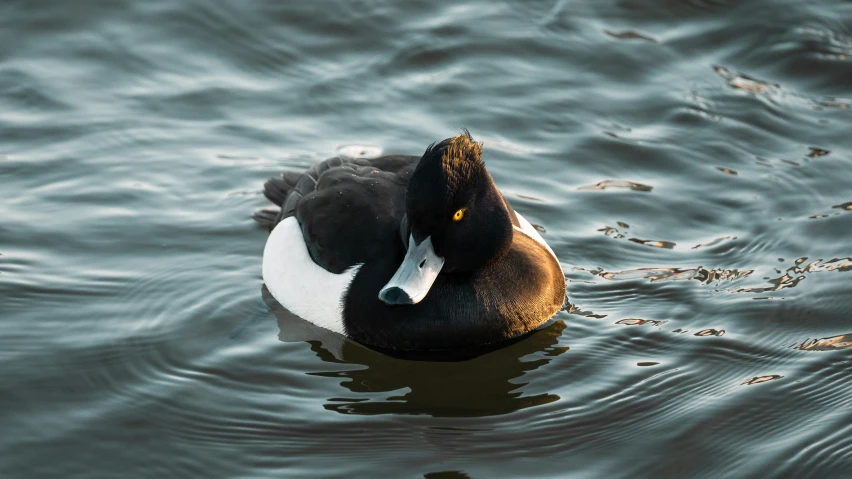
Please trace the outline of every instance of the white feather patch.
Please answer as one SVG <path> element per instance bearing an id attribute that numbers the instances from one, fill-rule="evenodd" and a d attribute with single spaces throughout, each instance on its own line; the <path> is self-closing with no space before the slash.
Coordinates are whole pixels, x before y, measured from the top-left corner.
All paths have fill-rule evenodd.
<path id="1" fill-rule="evenodd" d="M 516 210 L 515 213 L 521 227 L 515 226 L 514 228 L 530 237 L 537 242 L 547 248 L 551 255 L 556 259 L 556 255 L 547 243 L 540 235 L 537 229 L 520 214 Z"/>
<path id="2" fill-rule="evenodd" d="M 281 305 L 298 316 L 320 327 L 342 334 L 346 334 L 343 322 L 343 297 L 361 265 L 354 266 L 339 274 L 334 274 L 317 265 L 310 256 L 299 225 L 295 217 L 288 217 L 280 222 L 274 229 L 267 240 L 264 251 L 262 272 L 264 282 L 272 295 Z"/>

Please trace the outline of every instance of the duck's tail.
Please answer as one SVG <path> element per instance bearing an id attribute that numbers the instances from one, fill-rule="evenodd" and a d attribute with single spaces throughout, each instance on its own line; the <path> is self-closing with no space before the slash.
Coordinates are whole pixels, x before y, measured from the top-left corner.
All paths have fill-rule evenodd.
<path id="1" fill-rule="evenodd" d="M 265 197 L 278 206 L 282 206 L 291 192 L 295 187 L 302 173 L 290 172 L 286 172 L 277 177 L 269 179 L 264 185 L 264 193 Z"/>
<path id="2" fill-rule="evenodd" d="M 285 172 L 278 177 L 272 178 L 265 182 L 264 187 L 264 196 L 277 206 L 282 207 L 294 189 L 302 173 L 290 172 Z M 253 217 L 260 225 L 272 227 L 282 220 L 284 210 L 283 209 L 261 209 L 254 212 Z"/>

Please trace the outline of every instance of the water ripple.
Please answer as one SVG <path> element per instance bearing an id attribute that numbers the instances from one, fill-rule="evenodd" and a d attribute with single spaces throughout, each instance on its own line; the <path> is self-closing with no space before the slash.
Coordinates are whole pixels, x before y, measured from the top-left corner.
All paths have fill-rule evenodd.
<path id="1" fill-rule="evenodd" d="M 0 1 L 0 233 L 0 424 L 1 477 L 374 477 L 843 477 L 852 458 L 850 291 L 850 167 L 852 9 L 841 2 L 690 0 L 592 2 L 542 1 L 497 5 L 479 0 L 437 6 L 428 2 L 274 2 L 198 1 L 28 2 Z M 371 157 L 387 152 L 414 154 L 463 127 L 485 141 L 488 170 L 513 206 L 539 225 L 567 274 L 566 308 L 538 331 L 495 350 L 469 351 L 446 362 L 387 356 L 305 322 L 262 300 L 260 266 L 266 231 L 253 225 L 250 213 L 266 206 L 261 183 L 282 171 L 297 172 L 331 156 Z"/>

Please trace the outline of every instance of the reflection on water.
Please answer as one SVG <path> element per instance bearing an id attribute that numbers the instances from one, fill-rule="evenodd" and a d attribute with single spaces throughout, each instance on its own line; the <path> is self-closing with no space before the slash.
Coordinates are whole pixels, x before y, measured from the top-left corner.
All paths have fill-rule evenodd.
<path id="1" fill-rule="evenodd" d="M 624 280 L 647 279 L 653 282 L 668 281 L 672 281 L 695 280 L 705 284 L 709 284 L 715 282 L 732 281 L 747 277 L 754 272 L 751 270 L 744 270 L 746 271 L 717 269 L 709 270 L 702 267 L 696 268 L 639 268 L 634 270 L 630 270 L 617 272 L 600 272 L 599 276 L 606 279 L 613 280 Z"/>
<path id="2" fill-rule="evenodd" d="M 676 243 L 668 241 L 663 241 L 647 240 L 631 237 L 627 240 L 640 244 L 653 247 L 669 249 L 673 249 L 676 245 Z M 603 232 L 605 236 L 610 236 L 616 239 L 621 239 L 626 238 L 626 235 L 622 233 L 615 227 L 605 226 L 606 227 L 596 230 Z M 627 229 L 629 226 L 622 222 L 618 222 L 619 226 Z"/>
<path id="3" fill-rule="evenodd" d="M 693 335 L 701 337 L 712 336 L 721 336 L 725 334 L 725 330 L 720 330 L 710 328 L 712 329 L 706 329 L 699 331 Z"/>
<path id="4" fill-rule="evenodd" d="M 752 78 L 743 74 L 734 73 L 723 67 L 715 65 L 714 69 L 719 75 L 726 79 L 731 87 L 747 91 L 753 93 L 764 93 L 774 91 L 781 89 L 779 85 Z"/>
<path id="5" fill-rule="evenodd" d="M 642 367 L 649 367 L 658 365 L 661 364 L 657 362 L 647 361 L 645 362 L 639 362 L 638 361 L 637 366 Z"/>
<path id="6" fill-rule="evenodd" d="M 634 318 L 628 318 L 617 321 L 616 324 L 631 325 L 631 326 L 638 325 L 644 325 L 661 326 L 668 321 L 649 320 Z"/>
<path id="7" fill-rule="evenodd" d="M 807 274 L 822 271 L 835 271 L 842 272 L 847 271 L 852 271 L 852 258 L 835 258 L 828 260 L 818 259 L 807 264 L 804 264 L 808 258 L 804 257 L 795 260 L 794 265 L 787 268 L 783 273 L 779 270 L 775 270 L 782 275 L 776 278 L 765 278 L 767 282 L 772 285 L 768 287 L 756 287 L 740 288 L 734 292 L 759 293 L 777 291 L 782 289 L 795 287 L 801 282 L 807 278 Z"/>
<path id="8" fill-rule="evenodd" d="M 345 145 L 337 148 L 335 153 L 339 156 L 349 158 L 375 158 L 382 155 L 382 147 L 371 145 Z"/>
<path id="9" fill-rule="evenodd" d="M 337 397 L 328 398 L 325 409 L 345 414 L 423 414 L 439 417 L 472 417 L 498 415 L 557 401 L 560 396 L 548 393 L 531 395 L 524 394 L 520 389 L 526 384 L 521 377 L 549 363 L 552 359 L 568 351 L 570 347 L 558 345 L 559 339 L 566 326 L 564 322 L 557 320 L 495 351 L 486 352 L 473 358 L 459 361 L 435 361 L 400 359 L 366 348 L 337 334 L 311 324 L 292 314 L 275 301 L 264 287 L 264 300 L 269 304 L 277 319 L 280 340 L 284 342 L 308 342 L 316 356 L 330 366 L 337 365 L 329 371 L 307 373 L 311 375 L 340 379 L 342 389 Z"/>
<path id="10" fill-rule="evenodd" d="M 784 377 L 780 375 L 775 374 L 769 375 L 759 376 L 752 378 L 743 382 L 743 385 L 751 385 L 763 383 L 765 382 L 783 378 Z"/>
<path id="11" fill-rule="evenodd" d="M 614 38 L 626 40 L 640 40 L 647 41 L 653 43 L 658 42 L 652 37 L 635 31 L 629 30 L 620 32 L 616 32 L 605 30 L 606 34 Z"/>
<path id="12" fill-rule="evenodd" d="M 651 186 L 633 182 L 624 180 L 605 180 L 593 185 L 580 187 L 581 190 L 596 190 L 619 189 L 626 189 L 635 191 L 648 192 L 654 191 L 652 186 Z"/>
<path id="13" fill-rule="evenodd" d="M 796 349 L 812 351 L 827 351 L 852 348 L 852 334 L 845 334 L 827 338 L 807 340 L 796 346 Z"/>
<path id="14" fill-rule="evenodd" d="M 653 282 L 670 281 L 695 280 L 705 284 L 727 281 L 736 281 L 750 276 L 755 270 L 731 270 L 717 269 L 709 270 L 702 267 L 696 268 L 644 268 L 615 272 L 600 272 L 596 274 L 603 278 L 613 280 L 624 280 L 647 279 Z M 774 278 L 767 277 L 763 279 L 772 286 L 764 287 L 746 287 L 725 290 L 736 293 L 761 293 L 778 291 L 782 289 L 795 287 L 801 282 L 806 279 L 808 274 L 823 271 L 830 271 L 845 272 L 852 271 L 852 258 L 833 258 L 829 260 L 818 259 L 804 265 L 808 258 L 804 257 L 796 260 L 793 265 L 783 271 L 776 269 L 781 276 Z"/>
<path id="15" fill-rule="evenodd" d="M 645 240 L 637 238 L 629 238 L 629 242 L 630 241 L 648 246 L 659 248 L 672 249 L 676 246 L 676 243 L 668 241 L 650 240 Z"/>
<path id="16" fill-rule="evenodd" d="M 585 311 L 573 304 L 567 303 L 564 310 L 571 314 L 592 318 L 597 319 L 602 319 L 608 316 L 605 314 L 596 314 L 590 311 Z"/>
<path id="17" fill-rule="evenodd" d="M 832 152 L 829 150 L 817 147 L 809 146 L 808 148 L 809 152 L 806 156 L 811 158 L 815 158 L 825 156 Z"/>

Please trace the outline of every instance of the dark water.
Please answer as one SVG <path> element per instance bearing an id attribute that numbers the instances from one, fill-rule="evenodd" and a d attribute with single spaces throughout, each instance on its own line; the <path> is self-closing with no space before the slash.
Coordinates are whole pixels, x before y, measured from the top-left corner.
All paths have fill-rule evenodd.
<path id="1" fill-rule="evenodd" d="M 852 3 L 836 1 L 539 1 L 503 3 L 364 2 L 59 1 L 5 0 L 0 6 L 0 477 L 95 477 L 849 477 L 852 459 Z M 334 154 L 373 155 L 380 151 L 419 154 L 428 143 L 456 134 L 463 126 L 484 142 L 490 172 L 516 209 L 542 228 L 566 270 L 571 307 L 545 328 L 509 347 L 462 363 L 433 363 L 391 359 L 301 322 L 264 301 L 259 267 L 267 232 L 253 224 L 251 212 L 264 205 L 261 182 L 282 170 L 297 171 Z"/>

